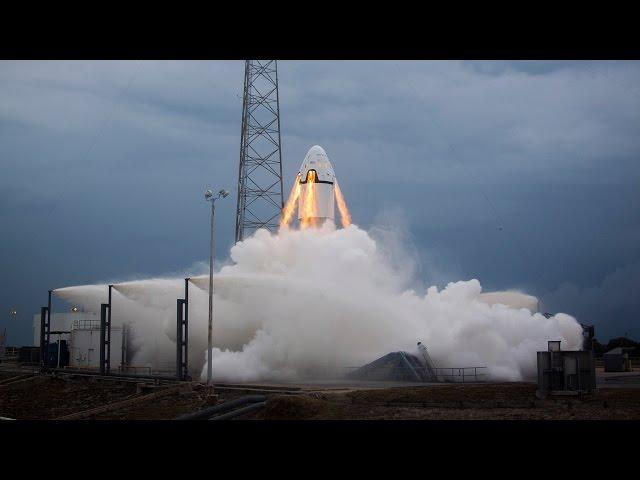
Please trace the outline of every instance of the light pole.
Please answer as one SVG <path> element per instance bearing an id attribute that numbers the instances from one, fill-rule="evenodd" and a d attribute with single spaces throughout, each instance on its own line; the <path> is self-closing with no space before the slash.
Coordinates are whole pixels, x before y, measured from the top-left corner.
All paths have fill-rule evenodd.
<path id="1" fill-rule="evenodd" d="M 220 198 L 226 198 L 230 193 L 223 189 L 218 192 L 216 197 L 210 189 L 205 192 L 205 200 L 211 202 L 211 222 L 210 255 L 209 288 L 209 301 L 208 324 L 208 343 L 207 366 L 207 384 L 212 384 L 212 329 L 213 317 L 212 313 L 213 309 L 213 273 L 214 251 L 214 228 L 215 206 L 215 201 Z"/>

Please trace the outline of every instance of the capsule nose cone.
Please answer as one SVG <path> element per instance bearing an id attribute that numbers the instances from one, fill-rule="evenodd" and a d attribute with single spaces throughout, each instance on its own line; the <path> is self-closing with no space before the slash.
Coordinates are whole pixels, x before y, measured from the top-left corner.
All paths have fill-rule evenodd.
<path id="1" fill-rule="evenodd" d="M 309 170 L 315 170 L 317 180 L 326 182 L 333 183 L 335 176 L 332 165 L 326 153 L 322 147 L 318 145 L 315 145 L 309 149 L 301 165 L 299 172 L 302 179 L 306 179 Z"/>
<path id="2" fill-rule="evenodd" d="M 313 145 L 309 150 L 306 156 L 307 157 L 311 156 L 312 155 L 322 155 L 326 156 L 326 153 L 322 147 L 318 145 Z"/>

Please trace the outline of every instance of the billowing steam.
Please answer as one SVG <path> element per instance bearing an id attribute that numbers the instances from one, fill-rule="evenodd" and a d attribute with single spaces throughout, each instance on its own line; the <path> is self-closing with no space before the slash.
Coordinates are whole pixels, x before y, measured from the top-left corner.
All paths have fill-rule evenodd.
<path id="1" fill-rule="evenodd" d="M 476 279 L 451 283 L 441 290 L 434 286 L 424 292 L 406 291 L 405 265 L 392 264 L 391 258 L 403 258 L 389 254 L 365 231 L 354 225 L 338 230 L 331 221 L 321 227 L 301 230 L 284 229 L 276 235 L 263 230 L 231 248 L 232 265 L 224 267 L 214 277 L 214 328 L 213 371 L 215 380 L 242 381 L 336 378 L 391 351 L 403 350 L 414 351 L 418 340 L 426 344 L 436 365 L 443 367 L 486 366 L 492 379 L 518 380 L 535 376 L 536 351 L 546 349 L 546 340 L 562 340 L 565 349 L 579 349 L 581 342 L 581 326 L 571 317 L 562 313 L 548 318 L 527 308 L 507 307 L 517 301 L 534 310 L 535 298 L 519 295 L 483 296 L 480 283 Z M 184 279 L 176 278 L 145 280 L 118 284 L 114 293 L 112 318 L 115 325 L 127 321 L 135 332 L 136 354 L 133 363 L 140 366 L 153 361 L 159 348 L 166 359 L 175 358 L 175 299 L 184 295 Z M 206 363 L 208 277 L 192 277 L 190 285 L 190 365 L 194 373 L 201 372 Z M 56 290 L 55 294 L 94 312 L 106 298 L 107 286 L 82 286 Z"/>

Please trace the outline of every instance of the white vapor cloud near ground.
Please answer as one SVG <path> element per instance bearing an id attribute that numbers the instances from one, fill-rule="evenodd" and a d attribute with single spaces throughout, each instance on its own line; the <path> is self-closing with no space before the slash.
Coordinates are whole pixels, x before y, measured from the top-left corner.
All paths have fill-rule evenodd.
<path id="1" fill-rule="evenodd" d="M 489 304 L 481 298 L 481 283 L 475 279 L 450 283 L 440 290 L 435 285 L 419 292 L 408 288 L 411 256 L 402 254 L 403 244 L 388 234 L 374 240 L 368 232 L 354 225 L 338 230 L 331 222 L 316 230 L 286 230 L 274 235 L 263 229 L 231 249 L 232 264 L 224 266 L 215 276 L 213 369 L 214 379 L 227 381 L 306 380 L 338 377 L 391 351 L 403 350 L 414 352 L 418 341 L 426 344 L 436 365 L 440 367 L 486 366 L 493 380 L 520 380 L 535 376 L 536 351 L 546 349 L 547 340 L 562 340 L 564 349 L 579 349 L 581 342 L 581 327 L 573 317 L 560 313 L 548 319 L 525 308 L 511 308 L 502 304 Z M 183 296 L 183 278 L 166 278 L 126 282 L 115 287 L 113 323 L 129 322 L 134 330 L 136 347 L 135 365 L 151 362 L 158 348 L 170 359 L 175 353 L 175 299 Z M 190 363 L 194 372 L 206 374 L 207 275 L 193 277 L 190 292 Z M 94 310 L 106 296 L 106 285 L 59 288 L 55 295 Z"/>

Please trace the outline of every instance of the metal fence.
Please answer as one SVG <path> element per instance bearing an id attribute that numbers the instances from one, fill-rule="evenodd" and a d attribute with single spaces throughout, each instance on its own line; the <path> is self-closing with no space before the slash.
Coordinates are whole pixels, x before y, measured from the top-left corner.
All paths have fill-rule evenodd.
<path id="1" fill-rule="evenodd" d="M 93 329 L 100 329 L 100 319 L 75 319 L 72 325 L 72 329 L 80 329 L 84 330 Z"/>
<path id="2" fill-rule="evenodd" d="M 487 367 L 436 367 L 435 370 L 438 381 L 462 383 L 473 382 L 483 382 L 487 380 L 488 374 Z"/>
<path id="3" fill-rule="evenodd" d="M 435 377 L 430 380 L 422 380 L 428 382 L 465 383 L 470 383 L 487 382 L 489 374 L 487 366 L 474 366 L 472 367 L 434 367 L 435 373 Z M 395 378 L 399 381 L 413 381 L 405 368 L 399 367 L 393 368 L 383 368 L 380 376 L 387 378 Z M 348 378 L 350 374 L 362 367 L 344 367 L 333 369 L 334 373 L 337 372 L 340 377 Z M 376 375 L 371 375 L 370 380 L 376 381 Z"/>

